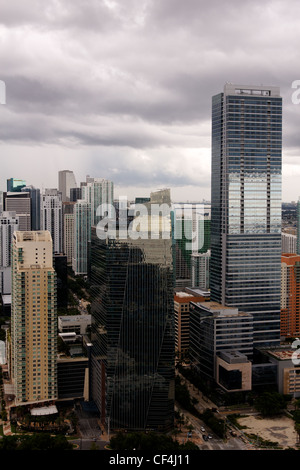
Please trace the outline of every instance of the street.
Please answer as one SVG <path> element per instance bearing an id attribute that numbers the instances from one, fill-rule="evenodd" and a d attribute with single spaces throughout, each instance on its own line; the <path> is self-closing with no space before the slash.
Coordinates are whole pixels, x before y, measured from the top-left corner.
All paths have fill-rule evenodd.
<path id="1" fill-rule="evenodd" d="M 188 421 L 193 427 L 193 436 L 192 441 L 198 446 L 200 450 L 246 450 L 253 449 L 253 447 L 243 435 L 241 432 L 236 432 L 237 435 L 233 437 L 227 431 L 227 439 L 223 440 L 217 436 L 209 429 L 205 423 L 185 410 L 181 409 L 177 409 L 186 417 Z M 181 379 L 183 380 L 187 387 L 191 397 L 197 399 L 198 403 L 194 406 L 201 414 L 206 408 L 217 408 L 217 406 L 206 397 L 192 384 L 187 379 L 177 372 Z M 220 411 L 218 415 L 226 420 L 226 415 L 233 412 Z M 227 421 L 228 430 L 233 429 L 232 430 L 236 431 L 231 424 Z M 205 441 L 202 435 L 209 435 L 212 437 Z M 201 428 L 205 428 L 205 432 L 201 431 Z"/>
<path id="2" fill-rule="evenodd" d="M 89 450 L 92 448 L 96 449 L 103 450 L 108 443 L 107 435 L 103 435 L 102 431 L 99 425 L 99 419 L 97 415 L 94 410 L 85 409 L 81 406 L 76 406 L 76 412 L 78 419 L 78 425 L 81 437 L 81 438 L 73 440 L 79 450 Z"/>

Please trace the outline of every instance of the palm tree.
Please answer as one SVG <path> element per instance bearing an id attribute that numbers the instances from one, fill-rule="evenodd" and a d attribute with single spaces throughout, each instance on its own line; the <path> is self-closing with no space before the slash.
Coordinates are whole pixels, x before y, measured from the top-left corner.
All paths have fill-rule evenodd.
<path id="1" fill-rule="evenodd" d="M 295 406 L 295 410 L 298 410 L 300 407 L 300 398 L 296 399 L 298 400 L 295 400 L 294 404 Z"/>
<path id="2" fill-rule="evenodd" d="M 295 430 L 297 434 L 298 438 L 298 446 L 300 443 L 300 423 L 296 422 L 295 425 Z"/>

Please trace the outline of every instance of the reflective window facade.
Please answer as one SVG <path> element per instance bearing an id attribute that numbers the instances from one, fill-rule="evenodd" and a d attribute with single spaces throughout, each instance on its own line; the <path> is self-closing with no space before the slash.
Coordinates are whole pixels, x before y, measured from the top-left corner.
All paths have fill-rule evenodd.
<path id="1" fill-rule="evenodd" d="M 174 397 L 174 350 L 173 282 L 172 261 L 172 239 L 113 239 L 101 240 L 97 237 L 96 230 L 93 226 L 92 231 L 91 262 L 92 327 L 92 396 L 100 412 L 102 421 L 109 429 L 147 430 L 166 431 L 173 429 Z"/>
<path id="2" fill-rule="evenodd" d="M 211 299 L 226 305 L 231 305 L 254 315 L 254 341 L 255 345 L 272 344 L 280 341 L 280 267 L 281 245 L 281 168 L 282 128 L 282 101 L 277 87 L 240 87 L 229 84 L 224 87 L 224 92 L 212 97 L 212 188 L 211 231 Z"/>
<path id="3" fill-rule="evenodd" d="M 196 285 L 192 283 L 192 253 L 206 253 L 210 247 L 210 207 L 203 204 L 182 204 L 178 203 L 173 205 L 173 212 L 172 214 L 174 226 L 173 233 L 174 257 L 174 267 L 175 285 L 182 285 L 189 286 Z"/>

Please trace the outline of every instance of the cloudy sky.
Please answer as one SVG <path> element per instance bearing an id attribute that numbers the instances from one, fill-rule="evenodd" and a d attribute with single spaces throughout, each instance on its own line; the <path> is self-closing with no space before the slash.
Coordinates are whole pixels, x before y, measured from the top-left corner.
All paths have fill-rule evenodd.
<path id="1" fill-rule="evenodd" d="M 57 170 L 72 169 L 79 184 L 88 175 L 110 179 L 115 183 L 115 195 L 148 196 L 151 190 L 170 187 L 173 201 L 210 200 L 211 96 L 223 90 L 224 83 L 276 85 L 280 87 L 283 100 L 283 201 L 297 200 L 300 193 L 300 105 L 292 103 L 293 81 L 300 79 L 300 1 L 218 0 L 53 0 L 0 0 L 0 79 L 6 83 L 6 105 L 0 105 L 0 148 L 1 156 L 0 189 L 5 190 L 7 178 L 15 177 L 41 188 L 58 186 Z"/>

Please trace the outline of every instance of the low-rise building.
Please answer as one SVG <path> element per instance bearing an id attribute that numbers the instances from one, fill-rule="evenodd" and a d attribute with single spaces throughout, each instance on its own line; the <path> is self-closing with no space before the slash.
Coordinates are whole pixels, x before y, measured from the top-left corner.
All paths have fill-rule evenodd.
<path id="1" fill-rule="evenodd" d="M 91 324 L 91 315 L 68 315 L 64 316 L 58 316 L 58 331 L 61 333 L 71 333 L 73 332 L 77 334 L 82 335 L 86 334 L 87 330 Z"/>
<path id="2" fill-rule="evenodd" d="M 252 368 L 251 363 L 246 356 L 237 351 L 220 351 L 217 356 L 216 361 L 216 380 L 217 384 L 227 391 L 233 392 L 234 391 L 246 391 L 252 389 Z"/>
<path id="3" fill-rule="evenodd" d="M 190 357 L 193 368 L 203 377 L 213 382 L 217 382 L 225 388 L 229 387 L 229 391 L 251 389 L 251 358 L 253 354 L 253 319 L 252 315 L 240 311 L 236 308 L 224 306 L 216 302 L 209 301 L 207 302 L 191 302 L 190 307 Z M 230 383 L 234 375 L 239 376 L 239 387 L 232 389 Z M 235 360 L 239 359 L 240 363 Z"/>
<path id="4" fill-rule="evenodd" d="M 299 350 L 293 348 L 289 346 L 290 347 L 273 348 L 267 349 L 263 351 L 268 358 L 271 363 L 277 366 L 277 382 L 278 392 L 287 395 L 291 395 L 296 398 L 300 397 L 300 360 Z"/>

